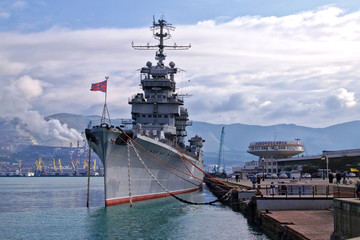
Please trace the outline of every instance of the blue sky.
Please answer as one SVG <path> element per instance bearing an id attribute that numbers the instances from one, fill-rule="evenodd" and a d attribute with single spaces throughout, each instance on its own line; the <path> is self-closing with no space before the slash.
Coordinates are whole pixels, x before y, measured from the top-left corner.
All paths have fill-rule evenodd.
<path id="1" fill-rule="evenodd" d="M 158 16 L 163 14 L 170 19 L 174 25 L 185 24 L 194 24 L 198 22 L 210 19 L 214 19 L 218 21 L 227 21 L 234 18 L 245 15 L 276 16 L 283 16 L 320 7 L 327 5 L 335 5 L 350 12 L 359 10 L 359 2 L 355 0 L 351 1 L 347 0 L 335 0 L 331 1 L 325 0 L 305 0 L 299 1 L 277 0 L 230 0 L 226 1 L 220 0 L 170 1 L 157 0 L 153 1 L 139 0 L 128 1 L 112 0 L 107 0 L 103 1 L 97 0 L 92 1 L 80 0 L 69 1 L 47 0 L 23 0 L 17 1 L 3 0 L 0 4 L 0 16 L 1 21 L 0 30 L 5 31 L 23 31 L 27 32 L 36 31 L 43 31 L 54 26 L 58 26 L 73 29 L 98 28 L 129 28 L 147 26 L 153 15 Z"/>
<path id="2" fill-rule="evenodd" d="M 315 0 L 293 1 L 284 0 L 182 1 L 79 1 L 3 0 L 0 4 L 0 85 L 1 117 L 20 117 L 30 126 L 38 124 L 44 116 L 62 112 L 87 115 L 101 114 L 104 97 L 101 93 L 89 91 L 91 83 L 102 81 L 105 76 L 109 76 L 108 106 L 112 117 L 130 118 L 129 97 L 140 91 L 138 70 L 149 60 L 154 61 L 154 52 L 132 50 L 131 45 L 132 40 L 137 44 L 155 43 L 150 30 L 154 14 L 157 19 L 164 13 L 166 19 L 177 28 L 168 44 L 192 44 L 189 51 L 167 51 L 167 62 L 174 61 L 177 67 L 186 70 L 179 73 L 176 78 L 178 91 L 193 96 L 185 99 L 191 120 L 223 124 L 237 123 L 267 125 L 286 123 L 314 127 L 322 127 L 360 119 L 360 1 L 331 1 Z M 47 122 L 32 128 L 42 131 Z"/>

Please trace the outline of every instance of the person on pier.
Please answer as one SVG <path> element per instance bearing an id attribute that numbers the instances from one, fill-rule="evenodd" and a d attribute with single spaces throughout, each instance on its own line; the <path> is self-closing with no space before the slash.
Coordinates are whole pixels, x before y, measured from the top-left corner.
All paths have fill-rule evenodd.
<path id="1" fill-rule="evenodd" d="M 271 182 L 269 193 L 270 195 L 274 196 L 275 194 L 275 187 L 274 182 Z"/>
<path id="2" fill-rule="evenodd" d="M 329 172 L 328 179 L 329 179 L 329 183 L 332 184 L 333 184 L 334 174 L 333 176 L 332 172 Z"/>
<path id="3" fill-rule="evenodd" d="M 287 190 L 287 186 L 285 185 L 284 181 L 280 182 L 282 183 L 281 186 L 281 195 L 286 195 Z"/>

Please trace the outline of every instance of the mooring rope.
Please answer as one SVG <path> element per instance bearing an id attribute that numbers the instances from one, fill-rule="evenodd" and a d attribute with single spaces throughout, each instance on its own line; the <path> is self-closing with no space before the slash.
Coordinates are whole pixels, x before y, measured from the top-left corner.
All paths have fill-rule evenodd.
<path id="1" fill-rule="evenodd" d="M 133 139 L 120 128 L 117 128 L 130 140 L 131 146 L 132 144 L 131 148 L 133 148 L 139 158 L 139 153 L 149 160 L 151 162 L 157 165 L 172 174 L 190 183 L 195 185 L 196 184 L 192 182 L 167 169 L 163 166 L 157 163 L 152 160 L 147 156 L 142 153 L 137 151 L 134 146 L 133 142 L 146 152 L 163 163 L 176 170 L 184 174 L 189 176 L 193 176 L 195 180 L 200 178 L 195 177 L 191 174 L 186 173 L 178 169 L 164 161 L 160 159 L 156 156 L 143 147 Z M 228 199 L 230 194 L 235 190 L 240 188 L 232 186 L 231 186 L 218 180 L 210 175 L 200 168 L 186 157 L 185 155 L 178 150 L 178 152 L 179 156 L 183 156 L 187 161 L 199 170 L 212 179 L 218 183 L 216 185 L 228 187 L 232 188 L 220 198 L 214 201 L 206 203 L 192 203 L 177 197 L 172 193 L 164 189 L 168 194 L 179 200 L 189 204 L 196 204 L 200 205 L 211 204 L 224 199 Z M 112 132 L 120 139 L 129 146 L 129 145 L 128 141 L 126 141 L 118 134 L 110 128 L 107 128 Z M 219 191 L 213 190 L 216 192 L 226 192 L 224 191 Z M 141 162 L 145 164 L 142 160 L 140 157 Z"/>
<path id="2" fill-rule="evenodd" d="M 123 134 L 129 139 L 136 144 L 141 148 L 147 153 L 152 156 L 156 159 L 170 167 L 184 174 L 184 175 L 191 176 L 190 174 L 186 173 L 181 170 L 176 168 L 168 163 L 162 160 L 153 154 L 143 147 L 133 139 L 120 129 Z M 190 181 L 181 176 L 176 173 L 171 171 L 160 164 L 150 159 L 151 158 L 147 156 L 143 153 L 139 152 L 140 154 L 150 161 L 155 164 L 172 174 L 194 185 L 196 185 L 198 184 L 191 181 Z M 118 134 L 110 128 L 110 132 L 111 131 L 120 139 L 126 144 L 128 144 L 127 141 L 126 141 Z"/>
<path id="3" fill-rule="evenodd" d="M 204 181 L 201 182 L 198 180 L 197 179 L 192 173 L 191 171 L 186 164 L 181 154 L 179 154 L 179 156 L 182 161 L 184 165 L 188 171 L 193 177 L 197 182 L 205 188 L 211 191 L 216 192 L 225 192 L 227 191 L 219 190 L 221 191 L 217 190 L 208 188 L 206 185 L 203 185 Z"/>
<path id="4" fill-rule="evenodd" d="M 210 178 L 217 182 L 218 184 L 216 185 L 221 186 L 233 188 L 239 189 L 239 187 L 235 186 L 237 187 L 232 186 L 220 181 L 204 171 L 204 170 L 201 169 L 195 164 L 191 161 L 182 153 L 178 150 L 178 152 L 179 156 L 183 156 L 186 160 L 200 171 Z"/>
<path id="5" fill-rule="evenodd" d="M 225 194 L 220 198 L 217 199 L 213 201 L 203 203 L 193 202 L 188 201 L 179 197 L 172 193 L 164 186 L 159 181 L 151 172 L 150 170 L 140 156 L 137 149 L 134 146 L 132 142 L 131 140 L 128 146 L 130 145 L 135 152 L 139 160 L 144 167 L 148 173 L 153 179 L 156 183 L 157 182 L 160 187 L 166 192 L 178 200 L 185 203 L 193 205 L 210 205 L 223 199 L 228 199 L 231 194 L 235 189 L 230 189 L 230 191 Z"/>
<path id="6" fill-rule="evenodd" d="M 136 144 L 146 152 L 161 162 L 178 171 L 186 175 L 191 176 L 190 174 L 186 173 L 179 169 L 178 169 L 164 161 L 159 158 L 150 152 L 133 139 L 120 128 L 118 128 L 126 137 Z M 179 156 L 183 156 L 186 160 L 200 171 L 202 172 L 207 176 L 217 182 L 217 185 L 227 187 L 233 187 L 216 179 L 197 166 L 191 161 L 182 153 L 178 150 L 178 152 Z M 178 177 L 195 185 L 195 183 L 191 182 L 188 180 L 171 171 L 170 170 L 165 168 L 159 164 L 153 161 L 142 153 L 139 153 L 142 155 L 150 161 L 159 166 L 165 170 Z M 117 137 L 127 144 L 127 141 L 126 141 L 118 134 L 110 128 L 109 129 L 110 131 L 114 133 Z M 203 180 L 196 177 L 193 178 L 197 181 L 197 179 L 201 180 Z M 237 188 L 239 187 L 234 187 Z"/>
<path id="7" fill-rule="evenodd" d="M 132 195 L 131 191 L 132 193 L 131 188 L 131 175 L 130 160 L 130 147 L 128 143 L 127 147 L 128 145 L 128 175 L 129 191 L 129 195 L 130 207 L 132 207 Z"/>

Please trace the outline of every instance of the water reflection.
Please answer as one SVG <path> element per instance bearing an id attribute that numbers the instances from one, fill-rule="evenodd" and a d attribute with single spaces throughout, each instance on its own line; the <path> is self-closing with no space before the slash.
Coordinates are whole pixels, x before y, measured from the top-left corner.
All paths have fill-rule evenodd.
<path id="1" fill-rule="evenodd" d="M 187 205 L 171 197 L 141 202 L 135 202 L 131 208 L 128 204 L 104 207 L 104 193 L 103 178 L 91 178 L 90 209 L 86 209 L 87 178 L 53 178 L 0 178 L 0 221 L 2 225 L 0 229 L 0 238 L 7 239 L 21 239 L 25 237 L 31 239 L 257 239 L 269 239 L 263 234 L 256 231 L 248 225 L 242 214 L 233 211 L 228 207 L 218 203 L 214 205 Z M 178 195 L 186 200 L 194 202 L 208 202 L 216 199 L 209 191 L 204 190 L 193 193 Z"/>
<path id="2" fill-rule="evenodd" d="M 100 208 L 90 213 L 89 238 L 104 239 L 232 239 L 269 239 L 263 234 L 256 231 L 248 225 L 246 220 L 242 214 L 234 212 L 229 208 L 220 204 L 210 205 L 190 205 L 180 202 L 173 198 L 165 198 L 142 202 L 135 202 L 132 208 L 128 205 L 122 205 Z M 195 202 L 202 202 L 214 200 L 212 194 L 206 190 L 195 193 L 180 195 L 184 199 Z"/>
<path id="3" fill-rule="evenodd" d="M 44 209 L 61 208 L 69 208 L 86 207 L 87 190 L 87 178 L 73 177 L 35 177 L 31 178 L 19 177 L 14 177 L 10 178 L 0 178 L 0 192 L 1 196 L 0 207 L 0 212 L 14 212 L 31 211 Z M 104 201 L 103 178 L 92 178 L 90 184 L 90 206 L 104 206 Z"/>

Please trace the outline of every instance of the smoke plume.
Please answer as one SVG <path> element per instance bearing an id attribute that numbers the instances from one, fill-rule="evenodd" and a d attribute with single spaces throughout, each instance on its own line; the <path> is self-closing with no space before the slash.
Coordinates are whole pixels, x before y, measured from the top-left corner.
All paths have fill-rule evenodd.
<path id="1" fill-rule="evenodd" d="M 40 80 L 34 79 L 30 76 L 26 75 L 7 85 L 0 83 L 0 102 L 1 100 L 0 111 L 1 117 L 12 118 L 16 118 L 20 119 L 22 123 L 20 127 L 17 128 L 19 134 L 29 133 L 35 137 L 40 144 L 47 145 L 68 146 L 70 142 L 82 141 L 82 135 L 76 130 L 67 126 L 67 124 L 63 124 L 57 119 L 44 120 L 44 118 L 39 112 L 32 109 L 32 102 L 41 96 L 43 92 L 43 87 L 47 84 Z"/>

